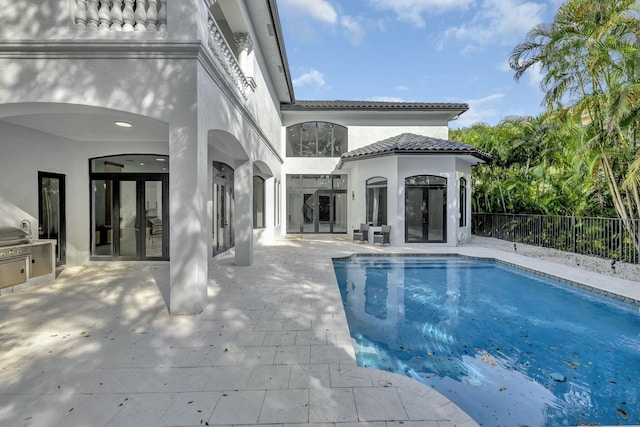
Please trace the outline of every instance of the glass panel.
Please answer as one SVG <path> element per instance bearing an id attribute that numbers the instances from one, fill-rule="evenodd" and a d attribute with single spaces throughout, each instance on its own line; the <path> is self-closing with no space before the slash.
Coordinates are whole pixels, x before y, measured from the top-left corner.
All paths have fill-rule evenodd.
<path id="1" fill-rule="evenodd" d="M 253 182 L 253 228 L 264 228 L 265 226 L 265 182 L 263 178 L 254 175 Z"/>
<path id="2" fill-rule="evenodd" d="M 92 241 L 93 245 L 92 252 L 93 255 L 105 255 L 110 256 L 114 255 L 112 214 L 113 210 L 113 181 L 109 180 L 93 180 L 92 185 L 93 227 L 94 233 Z"/>
<path id="3" fill-rule="evenodd" d="M 162 208 L 163 204 L 162 185 L 162 181 L 145 181 L 145 188 L 144 200 L 145 212 L 145 257 L 162 257 L 163 227 L 163 213 Z"/>
<path id="4" fill-rule="evenodd" d="M 318 157 L 331 157 L 333 148 L 332 131 L 333 125 L 329 123 L 323 122 L 318 122 Z"/>
<path id="5" fill-rule="evenodd" d="M 347 233 L 347 193 L 338 193 L 334 195 L 334 218 L 333 233 Z"/>
<path id="6" fill-rule="evenodd" d="M 41 202 L 39 216 L 39 226 L 38 235 L 40 239 L 53 239 L 57 240 L 56 251 L 56 262 L 60 264 L 61 258 L 61 254 L 60 233 L 61 227 L 60 208 L 61 204 L 60 181 L 58 178 L 46 177 L 42 177 L 40 182 L 41 198 Z"/>
<path id="7" fill-rule="evenodd" d="M 311 122 L 302 124 L 301 129 L 302 140 L 301 157 L 315 157 L 317 154 L 317 149 L 316 145 L 317 139 L 317 131 L 315 122 Z"/>
<path id="8" fill-rule="evenodd" d="M 300 233 L 302 228 L 302 194 L 298 192 L 293 192 L 287 191 L 287 210 L 286 233 Z"/>
<path id="9" fill-rule="evenodd" d="M 136 220 L 136 181 L 120 181 L 120 207 L 119 211 L 120 225 L 120 256 L 129 257 L 135 257 L 137 253 L 136 248 Z"/>
<path id="10" fill-rule="evenodd" d="M 338 157 L 345 153 L 347 150 L 347 128 L 339 125 L 334 125 L 333 130 L 333 137 L 334 149 L 333 156 Z"/>
<path id="11" fill-rule="evenodd" d="M 423 242 L 423 188 L 413 188 L 409 187 L 405 189 L 406 193 L 405 202 L 405 216 L 406 238 L 406 242 Z"/>
<path id="12" fill-rule="evenodd" d="M 446 178 L 436 176 L 428 175 L 417 176 L 407 177 L 405 180 L 405 186 L 446 186 Z"/>
<path id="13" fill-rule="evenodd" d="M 444 241 L 444 220 L 445 198 L 445 193 L 446 189 L 442 188 L 428 188 L 428 241 Z"/>
<path id="14" fill-rule="evenodd" d="M 301 125 L 297 124 L 299 125 L 294 125 L 287 128 L 286 139 L 287 148 L 286 155 L 289 157 L 299 157 L 301 152 L 300 144 L 301 132 Z"/>
<path id="15" fill-rule="evenodd" d="M 305 233 L 310 233 L 315 232 L 315 207 L 316 202 L 315 193 L 305 193 L 303 196 L 303 207 L 302 205 L 303 224 L 302 231 Z"/>
<path id="16" fill-rule="evenodd" d="M 332 211 L 331 194 L 318 194 L 318 232 L 323 233 L 331 233 Z"/>
<path id="17" fill-rule="evenodd" d="M 333 175 L 333 189 L 336 190 L 346 190 L 347 188 L 347 175 Z"/>
<path id="18" fill-rule="evenodd" d="M 460 190 L 459 201 L 459 209 L 460 213 L 459 226 L 464 228 L 466 225 L 466 214 L 467 210 L 466 201 L 467 197 L 466 196 L 466 178 L 460 178 L 460 185 L 459 192 Z"/>
<path id="19" fill-rule="evenodd" d="M 164 155 L 142 154 L 131 154 L 129 155 L 120 155 L 103 157 L 91 160 L 91 173 L 168 173 L 169 165 L 168 156 Z"/>
<path id="20" fill-rule="evenodd" d="M 217 185 L 217 210 L 216 214 L 217 218 L 217 250 L 224 250 L 225 246 L 225 224 L 227 220 L 226 217 L 226 189 L 224 185 Z"/>
<path id="21" fill-rule="evenodd" d="M 366 214 L 367 222 L 375 226 L 387 224 L 387 179 L 380 177 L 375 177 L 366 181 L 367 190 L 366 199 L 367 210 Z"/>

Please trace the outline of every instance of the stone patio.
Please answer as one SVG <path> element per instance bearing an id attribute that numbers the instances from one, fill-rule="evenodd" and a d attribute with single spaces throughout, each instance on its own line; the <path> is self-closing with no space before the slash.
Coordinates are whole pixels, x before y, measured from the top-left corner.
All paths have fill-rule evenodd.
<path id="1" fill-rule="evenodd" d="M 169 271 L 167 264 L 91 266 L 65 269 L 55 282 L 0 297 L 0 426 L 191 426 L 214 425 L 334 426 L 415 427 L 477 426 L 469 416 L 433 389 L 401 376 L 356 366 L 353 348 L 330 259 L 358 252 L 399 253 L 452 253 L 496 257 L 560 275 L 619 289 L 640 300 L 639 283 L 616 279 L 507 252 L 471 246 L 454 248 L 414 245 L 405 247 L 358 245 L 345 240 L 314 236 L 303 239 L 288 239 L 271 246 L 256 246 L 252 267 L 235 267 L 231 251 L 211 260 L 208 307 L 198 316 L 170 316 L 167 309 Z"/>

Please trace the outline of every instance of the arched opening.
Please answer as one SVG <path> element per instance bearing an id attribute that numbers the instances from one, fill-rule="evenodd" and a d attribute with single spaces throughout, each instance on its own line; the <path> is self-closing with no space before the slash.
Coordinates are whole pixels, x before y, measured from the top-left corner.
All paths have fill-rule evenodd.
<path id="1" fill-rule="evenodd" d="M 427 175 L 419 175 L 405 178 L 405 242 L 410 243 L 446 243 L 446 214 L 447 210 L 446 201 L 447 179 L 442 177 Z"/>

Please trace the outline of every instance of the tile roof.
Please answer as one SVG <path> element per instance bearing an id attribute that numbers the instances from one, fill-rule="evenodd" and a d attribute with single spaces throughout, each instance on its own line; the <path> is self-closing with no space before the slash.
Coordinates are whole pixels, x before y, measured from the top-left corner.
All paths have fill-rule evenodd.
<path id="1" fill-rule="evenodd" d="M 341 157 L 340 163 L 348 161 L 389 154 L 467 154 L 487 162 L 491 161 L 491 155 L 481 151 L 470 145 L 454 141 L 446 140 L 425 136 L 408 133 L 405 133 L 344 153 Z"/>
<path id="2" fill-rule="evenodd" d="M 464 103 L 427 103 L 405 102 L 364 101 L 328 100 L 298 100 L 294 103 L 290 104 L 282 104 L 280 109 L 290 111 L 323 110 L 395 110 L 404 111 L 408 110 L 423 111 L 431 110 L 458 111 L 461 113 L 468 110 L 469 106 Z"/>

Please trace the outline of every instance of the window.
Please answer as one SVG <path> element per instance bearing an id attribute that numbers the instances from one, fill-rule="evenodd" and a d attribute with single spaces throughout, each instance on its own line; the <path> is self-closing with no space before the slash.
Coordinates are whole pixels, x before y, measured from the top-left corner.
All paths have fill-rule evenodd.
<path id="1" fill-rule="evenodd" d="M 261 228 L 265 228 L 265 181 L 262 177 L 254 176 L 253 179 L 253 225 L 255 229 Z"/>
<path id="2" fill-rule="evenodd" d="M 387 182 L 386 178 L 380 177 L 376 177 L 366 180 L 366 222 L 376 226 L 387 224 Z"/>
<path id="3" fill-rule="evenodd" d="M 347 128 L 336 124 L 325 122 L 306 122 L 287 127 L 287 133 L 286 131 L 287 157 L 339 157 L 346 151 L 347 145 Z"/>
<path id="4" fill-rule="evenodd" d="M 465 227 L 467 221 L 466 217 L 467 209 L 467 202 L 466 204 L 467 197 L 467 193 L 466 178 L 460 178 L 460 182 L 459 197 L 460 197 L 459 202 L 460 215 L 459 224 L 460 227 Z"/>

